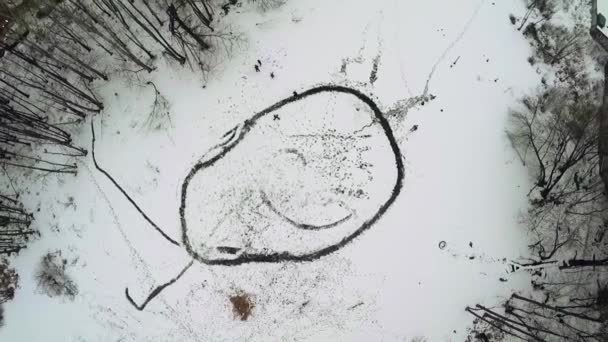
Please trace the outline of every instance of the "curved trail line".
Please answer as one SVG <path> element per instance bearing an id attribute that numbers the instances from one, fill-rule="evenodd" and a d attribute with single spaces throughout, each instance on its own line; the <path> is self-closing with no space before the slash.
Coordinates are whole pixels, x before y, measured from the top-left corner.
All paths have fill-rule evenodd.
<path id="1" fill-rule="evenodd" d="M 149 279 L 153 279 L 152 273 L 142 257 L 129 240 L 122 226 L 119 221 L 116 213 L 112 205 L 104 191 L 101 188 L 99 184 L 95 179 L 91 170 L 85 163 L 80 162 L 89 175 L 91 180 L 101 195 L 102 199 L 106 202 L 113 218 L 114 223 L 127 246 L 132 259 L 136 259 L 142 266 L 145 274 Z M 192 323 L 186 323 L 178 318 L 178 313 L 171 305 L 161 298 L 160 300 L 173 315 L 168 315 L 169 319 L 173 321 L 177 325 L 181 326 L 185 331 L 189 331 L 192 336 Z"/>
<path id="2" fill-rule="evenodd" d="M 340 219 L 331 223 L 326 224 L 322 225 L 317 225 L 300 223 L 290 218 L 284 214 L 277 208 L 274 205 L 268 198 L 265 192 L 261 191 L 260 193 L 262 198 L 263 203 L 273 212 L 278 216 L 288 222 L 292 225 L 300 229 L 309 230 L 322 230 L 331 228 L 335 227 L 348 220 L 353 216 L 352 212 Z"/>
<path id="3" fill-rule="evenodd" d="M 125 288 L 125 293 L 126 297 L 131 304 L 140 311 L 143 311 L 147 304 L 157 296 L 164 289 L 169 286 L 173 284 L 182 277 L 185 272 L 194 264 L 194 259 L 188 263 L 186 267 L 184 267 L 178 275 L 166 283 L 159 286 L 155 288 L 141 305 L 136 304 L 132 298 L 129 293 L 128 288 Z"/>
<path id="4" fill-rule="evenodd" d="M 373 226 L 386 212 L 401 192 L 405 171 L 401 152 L 392 130 L 386 118 L 374 101 L 369 97 L 357 90 L 348 87 L 335 85 L 321 85 L 293 95 L 278 102 L 257 113 L 247 120 L 228 131 L 221 139 L 225 141 L 215 146 L 202 156 L 200 161 L 192 167 L 183 182 L 181 188 L 181 201 L 179 211 L 181 226 L 182 246 L 193 259 L 183 268 L 179 274 L 166 283 L 155 288 L 141 305 L 136 304 L 126 287 L 125 295 L 130 304 L 141 311 L 157 296 L 166 288 L 178 281 L 193 264 L 195 260 L 207 265 L 233 266 L 250 263 L 269 263 L 313 261 L 337 251 L 351 242 Z M 195 175 L 224 157 L 255 127 L 259 119 L 291 103 L 322 93 L 338 93 L 351 95 L 367 105 L 373 113 L 372 121 L 379 124 L 390 146 L 394 159 L 397 174 L 395 184 L 388 199 L 382 204 L 372 217 L 362 223 L 360 227 L 334 244 L 320 249 L 302 254 L 295 254 L 288 252 L 270 252 L 265 254 L 249 253 L 243 253 L 232 259 L 213 258 L 209 259 L 198 254 L 193 249 L 188 236 L 188 227 L 185 216 L 187 201 L 188 186 Z M 92 136 L 92 155 L 95 167 L 111 181 L 148 223 L 168 241 L 175 245 L 180 246 L 178 242 L 169 237 L 157 224 L 153 222 L 109 173 L 98 164 L 95 155 L 95 134 L 93 122 L 91 122 Z M 350 219 L 352 215 L 348 216 L 333 223 L 324 226 L 300 225 L 294 222 L 298 228 L 317 230 L 336 226 Z M 222 247 L 228 249 L 233 247 Z"/>
<path id="5" fill-rule="evenodd" d="M 433 65 L 426 79 L 422 94 L 415 96 L 413 95 L 405 74 L 402 61 L 403 59 L 400 48 L 395 51 L 399 58 L 400 75 L 403 82 L 410 97 L 406 102 L 402 112 L 406 114 L 414 107 L 427 98 L 431 82 L 435 73 L 440 65 L 455 46 L 463 39 L 465 34 L 467 33 L 486 1 L 487 0 L 480 0 L 480 1 L 475 8 L 473 13 L 469 18 L 462 29 L 455 38 L 444 50 Z M 400 32 L 398 28 L 394 35 L 400 40 Z M 400 21 L 396 20 L 399 26 Z M 395 1 L 397 4 L 398 0 Z"/>
<path id="6" fill-rule="evenodd" d="M 96 159 L 95 152 L 95 143 L 96 139 L 93 120 L 91 121 L 92 141 L 92 158 L 96 169 L 106 176 L 134 207 L 142 216 L 145 220 L 149 223 L 167 240 L 174 245 L 179 246 L 178 242 L 170 237 L 153 221 L 149 218 L 146 214 L 122 187 L 117 182 L 108 172 L 99 165 Z"/>
<path id="7" fill-rule="evenodd" d="M 92 172 L 89 167 L 85 164 L 81 162 L 81 166 L 87 171 L 91 180 L 100 194 L 102 199 L 106 202 L 118 231 L 127 246 L 130 253 L 132 259 L 138 259 L 136 260 L 144 266 L 144 270 L 147 276 L 151 278 L 152 274 L 149 269 L 145 266 L 145 262 L 144 260 L 129 240 L 123 228 L 118 219 L 118 217 L 110 201 L 105 193 L 101 188 L 99 184 L 95 179 Z"/>
<path id="8" fill-rule="evenodd" d="M 373 100 L 359 91 L 348 87 L 335 85 L 322 85 L 307 90 L 284 99 L 268 107 L 242 123 L 238 134 L 228 143 L 221 147 L 221 151 L 210 159 L 198 162 L 193 166 L 182 184 L 181 195 L 181 202 L 179 211 L 182 231 L 182 243 L 188 253 L 196 260 L 204 264 L 213 265 L 234 266 L 249 263 L 276 263 L 286 261 L 296 262 L 301 261 L 312 261 L 335 252 L 348 244 L 373 226 L 384 214 L 397 198 L 402 188 L 404 175 L 404 166 L 400 149 L 388 122 L 379 108 Z M 188 226 L 185 216 L 187 201 L 188 186 L 196 173 L 209 167 L 229 153 L 251 130 L 256 124 L 259 119 L 293 102 L 321 93 L 339 93 L 352 95 L 367 105 L 372 111 L 374 115 L 373 120 L 379 123 L 389 143 L 394 156 L 397 178 L 390 197 L 381 206 L 375 214 L 352 233 L 341 240 L 337 243 L 313 252 L 302 254 L 295 254 L 288 252 L 273 252 L 265 254 L 249 253 L 244 253 L 233 259 L 208 259 L 198 254 L 193 248 L 188 236 Z"/>
<path id="9" fill-rule="evenodd" d="M 481 0 L 476 7 L 473 13 L 466 23 L 461 31 L 451 43 L 444 51 L 433 66 L 429 75 L 427 81 L 425 85 L 425 94 L 428 90 L 429 84 L 436 70 L 440 64 L 446 57 L 451 50 L 460 42 L 471 26 L 478 15 L 486 0 Z"/>

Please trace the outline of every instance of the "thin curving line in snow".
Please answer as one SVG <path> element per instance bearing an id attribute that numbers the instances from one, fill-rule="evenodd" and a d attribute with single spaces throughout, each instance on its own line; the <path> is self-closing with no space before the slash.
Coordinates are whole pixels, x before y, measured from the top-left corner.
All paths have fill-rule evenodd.
<path id="1" fill-rule="evenodd" d="M 445 49 L 442 55 L 441 55 L 433 66 L 426 82 L 423 94 L 427 94 L 430 82 L 436 70 L 440 63 L 444 60 L 447 55 L 456 45 L 464 36 L 478 15 L 479 12 L 487 0 L 481 0 L 475 9 L 472 15 L 466 23 L 462 30 L 458 35 L 454 41 Z"/>
<path id="2" fill-rule="evenodd" d="M 194 261 L 195 260 L 191 260 L 181 271 L 177 276 L 173 278 L 169 281 L 155 288 L 141 305 L 137 305 L 132 298 L 129 293 L 128 288 L 125 288 L 125 293 L 126 297 L 130 303 L 140 311 L 143 311 L 149 302 L 155 298 L 164 289 L 169 286 L 173 284 L 182 277 L 187 270 L 193 265 Z"/>
<path id="3" fill-rule="evenodd" d="M 282 152 L 286 154 L 292 154 L 296 156 L 302 163 L 305 167 L 307 165 L 307 161 L 303 154 L 298 150 L 294 148 L 285 148 L 287 149 L 283 149 L 279 152 Z"/>
<path id="4" fill-rule="evenodd" d="M 179 243 L 170 237 L 150 218 L 147 215 L 130 196 L 117 182 L 108 172 L 99 165 L 96 159 L 95 152 L 95 143 L 96 139 L 93 120 L 91 121 L 92 141 L 92 157 L 95 167 L 99 171 L 111 181 L 115 186 L 126 198 L 148 223 L 149 223 L 167 240 L 174 245 L 179 246 Z"/>
<path id="5" fill-rule="evenodd" d="M 322 225 L 317 225 L 301 223 L 294 220 L 290 218 L 277 209 L 274 205 L 268 198 L 265 192 L 262 191 L 260 192 L 263 203 L 273 212 L 277 215 L 285 220 L 297 228 L 307 230 L 322 230 L 331 228 L 335 227 L 344 222 L 350 219 L 354 214 L 350 213 L 344 217 L 334 222 Z"/>

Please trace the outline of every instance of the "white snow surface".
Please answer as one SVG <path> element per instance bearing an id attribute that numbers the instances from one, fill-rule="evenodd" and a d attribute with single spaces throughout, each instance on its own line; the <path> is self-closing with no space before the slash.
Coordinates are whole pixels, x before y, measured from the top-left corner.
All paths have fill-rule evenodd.
<path id="1" fill-rule="evenodd" d="M 404 157 L 406 169 L 403 190 L 388 212 L 368 231 L 337 252 L 311 262 L 212 266 L 195 262 L 180 280 L 166 289 L 140 313 L 125 300 L 125 287 L 141 303 L 153 288 L 173 278 L 191 259 L 184 249 L 167 243 L 134 209 L 110 182 L 95 170 L 90 156 L 80 161 L 78 176 L 36 177 L 22 200 L 33 213 L 42 236 L 12 261 L 20 274 L 21 285 L 14 300 L 5 305 L 5 325 L 0 331 L 0 341 L 407 341 L 423 335 L 430 341 L 462 341 L 473 318 L 463 310 L 476 303 L 495 304 L 514 291 L 527 291 L 529 280 L 525 273 L 508 274 L 504 260 L 526 255 L 527 236 L 517 217 L 527 204 L 528 177 L 505 135 L 508 110 L 520 95 L 537 86 L 540 78 L 526 61 L 529 45 L 509 22 L 508 15 L 525 11 L 519 1 L 379 0 L 375 1 L 321 0 L 292 1 L 264 13 L 246 4 L 229 15 L 233 32 L 242 32 L 245 38 L 226 60 L 216 64 L 206 79 L 182 67 L 159 61 L 157 70 L 135 82 L 118 76 L 98 87 L 107 109 L 94 120 L 97 134 L 96 157 L 160 227 L 181 242 L 179 212 L 181 185 L 190 168 L 229 130 L 271 104 L 316 85 L 334 84 L 352 87 L 373 98 L 383 112 L 405 113 L 404 102 L 427 91 L 437 97 L 409 109 L 406 116 L 390 119 Z M 67 269 L 80 289 L 75 299 L 49 298 L 37 289 L 34 276 L 38 262 L 44 253 L 60 249 L 75 264 Z M 152 88 L 144 85 L 151 79 L 170 103 L 171 127 L 161 131 L 143 129 L 153 98 Z M 234 318 L 229 296 L 244 292 L 252 295 L 256 306 L 247 322 Z M 240 188 L 239 171 L 228 169 L 213 173 L 218 183 Z M 322 97 L 301 108 L 301 115 L 325 108 L 330 101 Z M 90 150 L 92 133 L 85 124 L 74 139 Z M 371 85 L 368 78 L 377 59 L 377 80 Z M 261 73 L 253 69 L 258 58 L 262 62 Z M 269 165 L 256 169 L 261 179 Z M 301 241 L 317 242 L 313 233 Z M 448 243 L 446 249 L 437 248 L 440 241 Z M 76 205 L 65 205 L 72 196 Z"/>

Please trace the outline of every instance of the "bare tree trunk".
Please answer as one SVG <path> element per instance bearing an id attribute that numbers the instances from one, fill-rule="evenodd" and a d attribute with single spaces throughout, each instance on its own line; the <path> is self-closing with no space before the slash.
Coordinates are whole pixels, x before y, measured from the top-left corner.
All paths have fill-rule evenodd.
<path id="1" fill-rule="evenodd" d="M 608 196 L 608 62 L 604 68 L 604 84 L 603 101 L 598 113 L 599 126 L 599 137 L 598 141 L 599 153 L 599 163 L 600 175 L 604 183 L 606 191 L 606 195 Z"/>
<path id="2" fill-rule="evenodd" d="M 30 228 L 33 216 L 25 211 L 18 203 L 15 199 L 3 195 L 0 198 L 0 255 L 9 255 L 18 253 L 22 249 L 26 247 L 27 243 L 33 235 L 37 235 L 38 232 Z"/>

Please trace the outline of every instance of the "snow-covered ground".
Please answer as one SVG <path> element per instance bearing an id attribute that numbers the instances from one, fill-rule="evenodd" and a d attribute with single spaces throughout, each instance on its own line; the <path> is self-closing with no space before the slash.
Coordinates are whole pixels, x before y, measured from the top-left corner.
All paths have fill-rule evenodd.
<path id="1" fill-rule="evenodd" d="M 157 286 L 172 279 L 192 260 L 188 252 L 165 241 L 94 166 L 91 157 L 81 160 L 78 177 L 37 177 L 23 201 L 34 214 L 42 236 L 13 261 L 21 276 L 21 286 L 14 300 L 6 304 L 6 323 L 0 331 L 0 341 L 246 341 L 296 340 L 301 341 L 407 341 L 421 335 L 432 341 L 463 341 L 472 318 L 463 309 L 480 301 L 492 305 L 515 290 L 526 290 L 529 282 L 525 274 L 507 274 L 503 260 L 526 254 L 527 239 L 517 217 L 526 205 L 527 175 L 504 134 L 508 109 L 522 93 L 538 85 L 539 77 L 527 62 L 529 46 L 509 22 L 507 15 L 524 11 L 519 1 L 493 1 L 391 0 L 363 1 L 289 0 L 285 5 L 264 13 L 246 4 L 229 15 L 233 31 L 244 34 L 227 60 L 218 63 L 206 78 L 160 60 L 157 71 L 130 79 L 118 76 L 98 87 L 107 109 L 94 120 L 97 135 L 96 158 L 170 237 L 181 242 L 180 205 L 182 184 L 191 167 L 231 129 L 275 102 L 320 84 L 345 85 L 370 96 L 387 115 L 403 154 L 405 166 L 404 187 L 394 203 L 373 227 L 337 252 L 310 262 L 252 263 L 234 266 L 207 265 L 197 262 L 174 284 L 166 289 L 140 313 L 125 299 L 125 287 L 139 304 Z M 74 300 L 48 297 L 37 290 L 33 275 L 42 254 L 59 249 L 72 263 L 68 269 L 80 291 Z M 170 122 L 164 130 L 146 130 L 145 123 L 155 94 L 146 81 L 153 81 L 170 103 Z M 325 112 L 348 111 L 331 95 L 312 98 L 285 114 L 318 119 Z M 253 296 L 256 308 L 246 322 L 234 318 L 229 296 L 243 292 Z M 242 196 L 245 189 L 240 171 L 228 168 L 214 172 L 215 182 Z M 388 149 L 372 139 L 367 157 L 381 163 Z M 367 189 L 380 192 L 392 176 L 381 169 Z M 242 165 L 257 164 L 250 145 L 235 157 Z M 76 141 L 91 150 L 91 132 L 85 124 Z M 322 245 L 331 233 L 310 234 L 300 240 Z M 291 123 L 286 117 L 278 119 L 293 136 L 303 122 Z M 276 171 L 271 164 L 260 163 L 253 177 Z M 285 248 L 309 248 L 286 240 Z M 369 84 L 374 64 L 378 65 L 375 82 Z M 287 181 L 293 169 L 280 170 Z M 362 123 L 353 118 L 345 127 Z M 407 101 L 426 94 L 425 100 Z M 260 59 L 260 73 L 253 68 Z"/>

